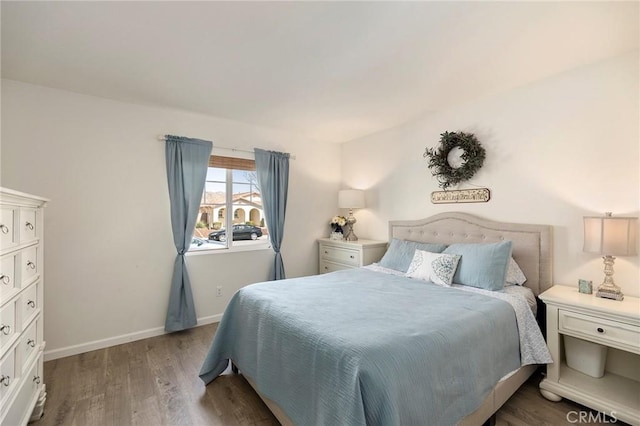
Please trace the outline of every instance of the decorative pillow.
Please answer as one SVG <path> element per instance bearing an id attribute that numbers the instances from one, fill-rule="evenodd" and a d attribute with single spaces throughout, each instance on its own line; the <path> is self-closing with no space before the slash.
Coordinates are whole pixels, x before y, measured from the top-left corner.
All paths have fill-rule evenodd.
<path id="1" fill-rule="evenodd" d="M 416 249 L 413 259 L 407 271 L 406 276 L 413 278 L 432 282 L 439 285 L 450 287 L 459 261 L 461 257 L 460 255 L 455 255 L 439 253 L 435 253 Z"/>
<path id="2" fill-rule="evenodd" d="M 511 256 L 507 269 L 505 281 L 507 285 L 518 285 L 522 286 L 527 280 L 523 272 L 518 265 L 515 260 Z"/>
<path id="3" fill-rule="evenodd" d="M 448 247 L 442 252 L 448 254 L 457 254 L 462 256 L 455 274 L 452 282 L 461 284 L 494 291 L 502 290 L 504 286 L 507 268 L 511 255 L 512 245 L 512 241 L 506 241 L 499 243 L 453 244 Z"/>
<path id="4" fill-rule="evenodd" d="M 437 253 L 442 252 L 446 247 L 446 245 L 442 244 L 419 243 L 419 242 L 395 239 L 392 239 L 386 252 L 382 259 L 380 261 L 378 265 L 391 269 L 406 273 L 409 266 L 414 256 L 414 253 L 416 249 Z"/>

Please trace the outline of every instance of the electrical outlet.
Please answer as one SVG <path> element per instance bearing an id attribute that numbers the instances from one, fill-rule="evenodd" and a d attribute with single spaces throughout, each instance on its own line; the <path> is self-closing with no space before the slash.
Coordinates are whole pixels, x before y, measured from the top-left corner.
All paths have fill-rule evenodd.
<path id="1" fill-rule="evenodd" d="M 222 295 L 222 286 L 217 286 L 216 291 L 216 297 L 221 297 Z"/>

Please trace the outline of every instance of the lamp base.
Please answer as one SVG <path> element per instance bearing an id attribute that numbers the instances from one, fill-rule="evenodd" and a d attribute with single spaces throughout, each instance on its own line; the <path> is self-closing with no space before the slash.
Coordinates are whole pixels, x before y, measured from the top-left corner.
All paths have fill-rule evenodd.
<path id="1" fill-rule="evenodd" d="M 349 215 L 347 218 L 346 231 L 345 237 L 344 235 L 344 240 L 349 241 L 356 241 L 359 239 L 358 238 L 353 230 L 353 226 L 357 221 L 355 217 L 353 216 L 353 212 L 350 208 Z"/>
<path id="2" fill-rule="evenodd" d="M 605 268 L 604 266 L 604 271 L 605 277 L 603 282 L 598 288 L 596 295 L 598 297 L 620 301 L 624 300 L 624 296 L 619 286 L 616 285 L 613 279 L 614 271 L 613 267 L 615 259 L 616 258 L 610 255 L 607 255 L 603 257 Z"/>
<path id="3" fill-rule="evenodd" d="M 597 297 L 609 299 L 614 300 L 621 301 L 625 298 L 623 294 L 619 288 L 615 289 L 605 288 L 600 287 L 602 288 L 599 288 L 596 294 Z"/>
<path id="4" fill-rule="evenodd" d="M 353 231 L 350 231 L 344 238 L 344 240 L 349 241 L 358 241 L 358 237 L 356 235 Z"/>

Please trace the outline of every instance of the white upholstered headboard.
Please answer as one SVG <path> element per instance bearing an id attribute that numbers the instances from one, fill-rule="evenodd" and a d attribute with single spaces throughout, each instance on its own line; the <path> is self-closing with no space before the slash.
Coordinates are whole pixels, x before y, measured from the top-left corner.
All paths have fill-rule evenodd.
<path id="1" fill-rule="evenodd" d="M 451 212 L 438 214 L 424 219 L 405 221 L 389 221 L 389 239 L 394 238 L 421 242 L 440 243 L 445 244 L 495 242 L 506 240 L 512 240 L 512 255 L 524 273 L 527 279 L 525 285 L 538 295 L 552 286 L 552 227 L 548 225 L 539 225 L 498 222 L 480 218 L 471 214 Z"/>

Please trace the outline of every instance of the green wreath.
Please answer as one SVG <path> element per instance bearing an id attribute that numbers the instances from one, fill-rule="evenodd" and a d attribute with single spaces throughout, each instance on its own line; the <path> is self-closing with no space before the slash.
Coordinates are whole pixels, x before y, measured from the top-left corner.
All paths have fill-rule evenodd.
<path id="1" fill-rule="evenodd" d="M 439 148 L 427 148 L 422 157 L 428 158 L 428 167 L 431 171 L 432 175 L 436 177 L 441 188 L 445 190 L 449 187 L 472 178 L 477 171 L 482 167 L 486 154 L 485 150 L 474 135 L 470 133 L 458 132 L 444 132 L 441 136 Z M 457 147 L 463 150 L 461 157 L 463 164 L 456 168 L 451 166 L 448 161 L 449 152 Z"/>

